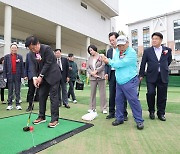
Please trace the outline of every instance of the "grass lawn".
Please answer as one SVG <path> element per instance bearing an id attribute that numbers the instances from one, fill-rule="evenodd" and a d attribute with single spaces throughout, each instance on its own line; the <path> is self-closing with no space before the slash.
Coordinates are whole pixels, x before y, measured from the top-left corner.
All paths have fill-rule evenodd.
<path id="1" fill-rule="evenodd" d="M 180 87 L 169 87 L 168 92 L 168 98 L 166 111 L 166 115 L 167 121 L 163 122 L 157 119 L 151 121 L 148 117 L 147 107 L 145 93 L 146 95 L 146 87 L 141 87 L 140 96 L 140 100 L 142 105 L 144 122 L 145 126 L 144 130 L 140 131 L 136 129 L 136 125 L 133 119 L 131 111 L 128 105 L 129 120 L 122 125 L 114 127 L 111 124 L 114 119 L 108 120 L 105 119 L 106 115 L 100 113 L 99 97 L 99 93 L 97 91 L 97 107 L 98 117 L 90 123 L 94 123 L 94 127 L 91 128 L 61 142 L 38 153 L 47 154 L 54 154 L 59 153 L 70 154 L 74 153 L 75 154 L 122 154 L 132 154 L 136 153 L 141 154 L 150 154 L 154 153 L 167 154 L 176 154 L 180 153 L 180 145 L 179 147 L 180 139 Z M 82 121 L 81 116 L 87 113 L 89 105 L 90 87 L 87 85 L 83 91 L 75 91 L 76 93 L 78 103 L 76 104 L 70 103 L 71 108 L 67 109 L 63 107 L 60 108 L 60 117 L 69 119 L 73 120 Z M 0 104 L 0 117 L 5 117 L 21 113 L 25 113 L 25 109 L 27 108 L 26 97 L 27 89 L 22 89 L 22 98 L 23 102 L 22 104 L 23 110 L 18 112 L 15 108 L 11 111 L 6 111 L 7 105 Z M 38 114 L 38 103 L 35 103 L 35 107 L 34 112 Z M 50 115 L 49 104 L 48 102 L 46 115 Z M 108 87 L 107 89 L 107 97 L 108 95 Z"/>

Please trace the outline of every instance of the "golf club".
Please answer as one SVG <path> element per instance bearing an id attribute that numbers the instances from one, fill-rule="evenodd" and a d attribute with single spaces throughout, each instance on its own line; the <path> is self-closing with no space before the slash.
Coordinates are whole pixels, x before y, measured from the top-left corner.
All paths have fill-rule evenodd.
<path id="1" fill-rule="evenodd" d="M 138 98 L 139 96 L 141 84 L 141 81 L 139 82 L 138 91 Z"/>
<path id="2" fill-rule="evenodd" d="M 30 126 L 29 128 L 30 120 L 31 116 L 33 108 L 34 108 L 34 101 L 37 90 L 37 88 L 35 88 L 33 99 L 32 106 L 32 108 L 29 115 L 27 122 L 27 126 L 23 128 L 23 131 L 30 131 Z"/>

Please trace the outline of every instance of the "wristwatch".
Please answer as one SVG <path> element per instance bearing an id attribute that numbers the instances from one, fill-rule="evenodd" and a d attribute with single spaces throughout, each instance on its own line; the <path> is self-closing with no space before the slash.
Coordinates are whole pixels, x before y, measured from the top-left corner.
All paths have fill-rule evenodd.
<path id="1" fill-rule="evenodd" d="M 45 76 L 41 74 L 39 76 L 42 78 Z"/>

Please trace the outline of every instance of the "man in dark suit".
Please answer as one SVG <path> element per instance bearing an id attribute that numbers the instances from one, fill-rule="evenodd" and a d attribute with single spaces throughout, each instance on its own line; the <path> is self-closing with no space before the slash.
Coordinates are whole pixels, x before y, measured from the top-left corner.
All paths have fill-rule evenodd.
<path id="1" fill-rule="evenodd" d="M 140 80 L 142 80 L 145 74 L 145 67 L 147 62 L 146 80 L 147 84 L 147 93 L 146 95 L 150 119 L 155 119 L 155 115 L 154 114 L 155 110 L 155 106 L 156 86 L 157 88 L 157 115 L 160 120 L 165 121 L 166 121 L 165 114 L 166 103 L 167 97 L 168 77 L 168 67 L 170 64 L 172 60 L 172 50 L 169 48 L 162 45 L 161 45 L 163 38 L 163 36 L 160 32 L 156 32 L 152 34 L 152 47 L 148 48 L 144 51 L 140 68 L 140 70 L 139 74 Z"/>
<path id="2" fill-rule="evenodd" d="M 11 53 L 6 55 L 4 58 L 4 62 L 3 75 L 5 81 L 7 82 L 8 86 L 8 107 L 5 109 L 10 110 L 14 109 L 13 108 L 12 104 L 13 94 L 13 90 L 15 87 L 16 103 L 16 109 L 18 110 L 22 110 L 22 109 L 19 102 L 20 98 L 20 92 L 21 82 L 21 78 L 24 78 L 24 70 L 23 59 L 21 55 L 17 54 L 18 48 L 17 44 L 16 43 L 12 43 L 10 47 L 11 51 Z"/>
<path id="3" fill-rule="evenodd" d="M 116 88 L 116 84 L 115 69 L 111 67 L 112 66 L 106 64 L 105 67 L 105 79 L 109 81 L 109 114 L 106 118 L 106 119 L 110 119 L 115 117 L 115 104 Z M 114 54 L 117 52 L 119 52 L 117 48 L 117 42 L 116 40 L 119 35 L 119 34 L 115 32 L 111 32 L 110 34 L 109 32 L 109 40 L 112 47 L 113 48 L 110 48 L 107 52 L 107 58 L 113 59 Z M 127 109 L 127 99 L 124 103 L 124 121 L 127 121 L 128 119 L 127 114 L 128 116 Z"/>
<path id="4" fill-rule="evenodd" d="M 31 52 L 31 59 L 32 63 L 31 70 L 32 73 L 34 86 L 39 89 L 39 115 L 37 119 L 32 123 L 37 124 L 39 124 L 43 122 L 46 122 L 45 116 L 46 106 L 48 95 L 50 95 L 51 109 L 51 120 L 49 124 L 48 123 L 48 127 L 54 128 L 55 127 L 59 124 L 58 119 L 59 121 L 59 106 L 58 93 L 59 83 L 61 78 L 61 74 L 59 66 L 57 65 L 56 58 L 52 49 L 48 45 L 40 44 L 39 40 L 34 36 L 29 36 L 31 37 L 26 38 L 26 41 L 25 46 L 28 47 Z"/>
<path id="5" fill-rule="evenodd" d="M 67 108 L 69 109 L 70 107 L 68 103 L 67 85 L 67 82 L 69 82 L 69 64 L 67 58 L 61 56 L 61 49 L 55 49 L 54 52 L 57 59 L 57 63 L 59 66 L 61 71 L 62 77 L 62 79 L 60 81 L 59 90 L 58 95 L 59 93 L 59 99 L 60 103 L 59 106 L 61 106 L 61 102 L 63 102 L 63 105 Z"/>
<path id="6" fill-rule="evenodd" d="M 28 112 L 32 110 L 33 110 L 33 106 L 32 105 L 33 101 L 35 101 L 35 100 L 38 101 L 39 99 L 39 98 L 38 94 L 39 96 L 38 91 L 37 89 L 36 94 L 35 93 L 35 87 L 33 83 L 33 75 L 30 68 L 31 68 L 32 64 L 31 57 L 30 58 L 31 54 L 31 50 L 26 56 L 25 71 L 25 80 L 28 80 L 28 89 L 27 98 L 27 102 L 29 102 L 29 105 L 27 109 L 25 110 Z M 35 99 L 34 96 L 34 94 L 35 95 Z M 34 100 L 33 99 L 34 97 Z"/>

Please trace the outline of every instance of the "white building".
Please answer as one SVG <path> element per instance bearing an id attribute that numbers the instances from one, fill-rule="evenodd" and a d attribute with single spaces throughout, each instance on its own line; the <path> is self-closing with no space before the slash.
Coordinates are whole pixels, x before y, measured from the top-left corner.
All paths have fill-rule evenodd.
<path id="1" fill-rule="evenodd" d="M 21 1 L 17 0 L 0 0 L 0 57 L 8 53 L 11 42 L 17 42 L 19 46 L 19 53 L 25 57 L 25 55 L 28 51 L 24 48 L 24 41 L 27 36 L 31 35 L 35 35 L 39 38 L 41 43 L 48 44 L 54 49 L 57 48 L 61 48 L 63 53 L 66 55 L 69 53 L 73 53 L 81 62 L 87 58 L 87 47 L 91 44 L 98 46 L 98 50 L 107 49 L 109 44 L 108 37 L 108 33 L 115 30 L 115 21 L 112 17 L 116 17 L 119 13 L 118 8 L 119 4 L 119 0 L 51 0 L 25 0 Z"/>
<path id="2" fill-rule="evenodd" d="M 160 32 L 162 33 L 164 38 L 163 40 L 163 44 L 171 48 L 172 50 L 173 58 L 180 61 L 180 10 L 179 10 L 177 11 L 176 11 L 160 15 L 142 20 L 132 23 L 127 24 L 128 26 L 129 32 L 128 37 L 129 35 L 130 44 L 138 53 L 139 57 L 141 57 L 144 50 L 146 48 L 151 46 L 151 35 L 155 32 Z"/>

